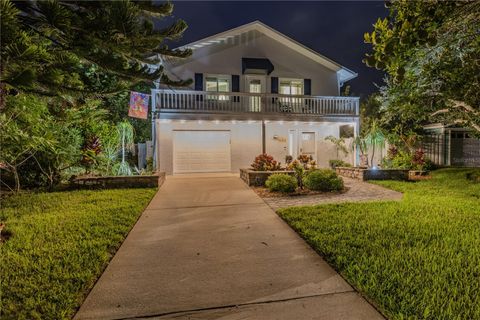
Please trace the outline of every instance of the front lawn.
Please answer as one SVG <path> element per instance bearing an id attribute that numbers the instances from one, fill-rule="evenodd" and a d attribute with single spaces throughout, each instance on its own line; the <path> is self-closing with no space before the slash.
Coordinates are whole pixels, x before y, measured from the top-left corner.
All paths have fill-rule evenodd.
<path id="1" fill-rule="evenodd" d="M 355 287 L 377 305 L 391 319 L 480 319 L 480 184 L 466 179 L 466 174 L 474 169 L 444 169 L 433 172 L 433 180 L 417 182 L 380 181 L 376 183 L 405 193 L 402 202 L 347 203 L 307 207 L 297 207 L 280 210 L 279 215 L 288 223 L 316 250 Z"/>
<path id="2" fill-rule="evenodd" d="M 0 319 L 67 319 L 71 318 L 135 222 L 154 194 L 156 189 L 120 189 L 118 190 L 58 192 L 54 193 L 27 193 L 2 200 L 0 221 L 6 222 L 7 229 L 12 232 L 12 236 L 0 245 L 1 262 L 0 267 Z"/>

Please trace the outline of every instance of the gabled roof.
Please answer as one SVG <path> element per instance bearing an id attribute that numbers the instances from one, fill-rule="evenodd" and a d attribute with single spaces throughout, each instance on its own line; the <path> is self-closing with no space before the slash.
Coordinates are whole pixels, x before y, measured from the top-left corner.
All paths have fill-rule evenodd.
<path id="1" fill-rule="evenodd" d="M 340 82 L 346 82 L 358 76 L 358 74 L 326 57 L 272 28 L 257 20 L 253 22 L 216 34 L 208 37 L 185 45 L 178 48 L 179 49 L 184 49 L 189 48 L 193 50 L 207 46 L 222 43 L 236 37 L 256 31 L 261 33 L 277 41 L 286 45 L 297 52 L 338 73 Z"/>

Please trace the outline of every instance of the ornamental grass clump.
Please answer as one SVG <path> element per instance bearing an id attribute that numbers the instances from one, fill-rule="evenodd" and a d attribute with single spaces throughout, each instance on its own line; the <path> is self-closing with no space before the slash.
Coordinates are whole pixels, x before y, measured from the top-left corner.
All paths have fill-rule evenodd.
<path id="1" fill-rule="evenodd" d="M 343 190 L 344 186 L 343 180 L 333 171 L 329 169 L 321 169 L 308 172 L 303 179 L 303 183 L 308 189 L 318 191 L 339 191 Z"/>
<path id="2" fill-rule="evenodd" d="M 268 178 L 265 184 L 267 188 L 271 191 L 276 191 L 285 193 L 294 192 L 298 186 L 296 178 L 292 176 L 285 174 L 273 174 L 268 177 Z"/>

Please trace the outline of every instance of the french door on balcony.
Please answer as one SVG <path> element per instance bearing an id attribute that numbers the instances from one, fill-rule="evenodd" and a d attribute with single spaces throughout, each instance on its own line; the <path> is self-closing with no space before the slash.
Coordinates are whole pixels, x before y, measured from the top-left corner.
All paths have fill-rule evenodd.
<path id="1" fill-rule="evenodd" d="M 262 109 L 262 93 L 265 93 L 265 88 L 266 76 L 246 75 L 246 88 L 248 92 L 255 94 L 248 98 L 248 107 L 250 112 L 260 112 Z"/>

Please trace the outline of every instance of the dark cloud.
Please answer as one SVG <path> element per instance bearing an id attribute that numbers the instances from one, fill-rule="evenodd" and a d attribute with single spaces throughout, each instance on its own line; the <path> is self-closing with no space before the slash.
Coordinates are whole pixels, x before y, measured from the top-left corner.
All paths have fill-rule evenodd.
<path id="1" fill-rule="evenodd" d="M 246 1 L 242 2 L 226 1 L 175 1 L 174 17 L 185 19 L 189 27 L 182 39 L 172 46 L 182 45 L 238 26 L 255 20 L 259 20 L 322 54 L 359 73 L 359 77 L 349 83 L 354 93 L 363 96 L 375 91 L 374 82 L 380 84 L 383 76 L 380 72 L 365 66 L 361 61 L 365 53 L 369 51 L 369 46 L 363 43 L 363 34 L 371 30 L 373 25 L 378 18 L 386 16 L 387 12 L 382 1 L 319 1 L 315 2 L 285 1 Z"/>

